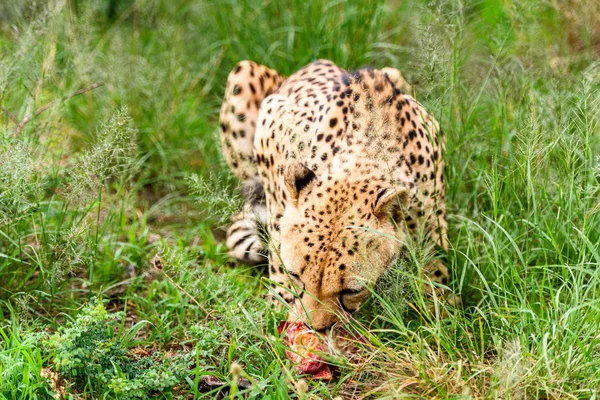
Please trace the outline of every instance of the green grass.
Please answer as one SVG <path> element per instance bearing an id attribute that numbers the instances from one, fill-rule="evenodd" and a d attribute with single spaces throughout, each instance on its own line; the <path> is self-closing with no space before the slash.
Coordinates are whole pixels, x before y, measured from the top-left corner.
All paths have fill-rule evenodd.
<path id="1" fill-rule="evenodd" d="M 10 0 L 0 5 L 0 222 L 0 399 L 51 398 L 55 391 L 66 391 L 65 398 L 214 398 L 217 392 L 203 393 L 203 376 L 212 375 L 226 384 L 226 397 L 299 398 L 597 398 L 600 387 L 600 31 L 597 24 L 600 12 L 594 2 L 506 1 L 422 1 L 312 0 L 173 1 L 141 0 L 38 2 Z M 448 138 L 446 175 L 451 248 L 446 258 L 454 276 L 452 289 L 463 296 L 464 306 L 453 310 L 441 302 L 433 315 L 426 311 L 417 279 L 404 273 L 428 257 L 417 250 L 384 280 L 350 325 L 368 338 L 366 362 L 353 363 L 338 355 L 331 356 L 339 371 L 332 383 L 309 382 L 307 394 L 286 357 L 275 327 L 285 314 L 266 305 L 263 269 L 232 265 L 225 255 L 222 228 L 239 203 L 239 193 L 218 149 L 218 112 L 228 71 L 241 59 L 253 59 L 288 75 L 316 58 L 329 58 L 349 70 L 364 65 L 398 67 L 415 89 L 415 95 L 440 122 Z M 164 274 L 151 266 L 156 253 L 163 257 Z M 32 120 L 17 130 L 17 124 L 30 114 Z"/>

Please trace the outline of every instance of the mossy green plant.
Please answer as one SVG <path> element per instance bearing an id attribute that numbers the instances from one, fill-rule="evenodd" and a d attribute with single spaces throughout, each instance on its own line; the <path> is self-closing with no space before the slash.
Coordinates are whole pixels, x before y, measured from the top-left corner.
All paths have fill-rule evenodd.
<path id="1" fill-rule="evenodd" d="M 137 333 L 141 325 L 138 323 L 128 330 L 123 330 L 122 320 L 124 316 L 123 312 L 109 313 L 100 300 L 95 300 L 82 308 L 76 318 L 68 323 L 45 341 L 43 348 L 49 355 L 52 367 L 66 380 L 73 383 L 75 390 L 82 392 L 89 391 L 95 392 L 107 387 L 112 397 L 122 399 L 147 398 L 156 392 L 167 393 L 182 381 L 189 372 L 190 363 L 194 356 L 191 352 L 174 354 L 169 356 L 159 350 L 144 351 L 142 356 L 132 351 L 129 340 Z"/>

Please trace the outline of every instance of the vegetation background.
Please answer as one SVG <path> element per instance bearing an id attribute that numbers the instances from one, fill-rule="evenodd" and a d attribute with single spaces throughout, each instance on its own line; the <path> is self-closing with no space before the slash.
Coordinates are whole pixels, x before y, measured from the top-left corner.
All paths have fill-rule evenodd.
<path id="1" fill-rule="evenodd" d="M 599 135 L 600 51 L 600 2 L 577 0 L 433 0 L 429 1 L 315 0 L 166 1 L 158 0 L 10 0 L 0 3 L 0 389 L 0 399 L 87 398 L 212 398 L 217 396 L 279 398 L 597 398 L 600 391 L 600 143 Z M 239 192 L 219 153 L 217 117 L 227 74 L 239 60 L 250 59 L 289 74 L 316 58 L 328 58 L 349 69 L 365 65 L 398 67 L 415 89 L 415 95 L 441 123 L 449 139 L 446 157 L 451 250 L 446 257 L 454 276 L 452 289 L 464 297 L 464 307 L 453 309 L 439 303 L 434 314 L 427 312 L 411 269 L 429 256 L 416 250 L 407 264 L 394 267 L 351 324 L 368 338 L 366 358 L 357 363 L 335 354 L 330 358 L 339 368 L 332 382 L 305 382 L 289 365 L 275 327 L 284 314 L 265 305 L 263 269 L 232 265 L 227 259 L 220 229 L 239 205 Z M 161 253 L 163 270 L 152 267 L 151 259 Z"/>

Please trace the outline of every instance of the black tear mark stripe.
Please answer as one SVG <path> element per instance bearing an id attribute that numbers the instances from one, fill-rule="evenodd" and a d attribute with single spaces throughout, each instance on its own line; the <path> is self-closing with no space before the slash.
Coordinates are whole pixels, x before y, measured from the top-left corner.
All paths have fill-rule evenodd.
<path id="1" fill-rule="evenodd" d="M 375 202 L 375 207 L 378 204 L 381 197 L 387 193 L 387 189 L 381 189 L 377 195 Z"/>
<path id="2" fill-rule="evenodd" d="M 314 172 L 308 168 L 305 167 L 304 174 L 305 175 L 299 176 L 297 177 L 295 181 L 295 187 L 298 194 L 301 190 L 307 186 L 310 182 L 316 178 L 316 176 Z"/>

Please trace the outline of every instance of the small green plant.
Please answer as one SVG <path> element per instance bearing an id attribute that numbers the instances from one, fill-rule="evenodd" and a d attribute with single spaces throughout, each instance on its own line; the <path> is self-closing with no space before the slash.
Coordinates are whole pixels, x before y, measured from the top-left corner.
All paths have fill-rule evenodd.
<path id="1" fill-rule="evenodd" d="M 196 345 L 196 351 L 197 361 L 200 365 L 211 366 L 217 365 L 223 359 L 225 347 L 223 342 L 224 334 L 223 335 L 224 329 L 215 322 L 207 324 L 196 324 L 190 327 L 188 334 L 193 338 L 197 340 Z"/>
<path id="2" fill-rule="evenodd" d="M 127 331 L 123 331 L 123 326 L 120 322 L 124 316 L 123 312 L 109 313 L 100 301 L 93 301 L 85 307 L 75 319 L 67 324 L 45 342 L 45 350 L 49 352 L 54 367 L 62 377 L 74 383 L 75 390 L 99 391 L 103 386 L 109 388 L 111 395 L 117 398 L 145 398 L 156 392 L 168 392 L 186 376 L 192 354 L 178 354 L 170 357 L 161 351 L 147 352 L 132 352 L 129 343 L 143 325 L 139 323 Z"/>

